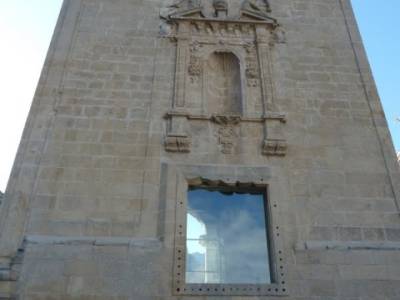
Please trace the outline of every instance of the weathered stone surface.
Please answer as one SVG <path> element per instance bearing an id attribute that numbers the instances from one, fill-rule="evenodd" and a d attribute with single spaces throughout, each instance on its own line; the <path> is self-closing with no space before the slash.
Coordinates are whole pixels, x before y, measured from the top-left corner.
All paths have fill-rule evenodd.
<path id="1" fill-rule="evenodd" d="M 228 10 L 219 5 L 217 12 L 211 1 L 204 1 L 204 12 L 196 10 L 197 1 L 125 0 L 65 0 L 61 15 L 32 107 L 0 213 L 0 298 L 35 299 L 74 299 L 185 300 L 197 298 L 175 295 L 173 277 L 174 248 L 183 241 L 176 237 L 177 203 L 189 182 L 222 182 L 228 185 L 267 185 L 280 235 L 286 291 L 284 298 L 261 296 L 198 296 L 203 299 L 371 300 L 394 300 L 400 298 L 400 219 L 399 214 L 400 172 L 388 129 L 351 8 L 348 0 L 226 1 Z M 193 21 L 187 22 L 187 9 L 191 9 Z M 209 55 L 228 52 L 234 55 Z"/>

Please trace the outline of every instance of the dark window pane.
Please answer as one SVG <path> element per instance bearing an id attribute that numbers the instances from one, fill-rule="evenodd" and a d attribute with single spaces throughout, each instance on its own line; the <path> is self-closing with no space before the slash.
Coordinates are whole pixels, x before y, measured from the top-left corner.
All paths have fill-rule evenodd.
<path id="1" fill-rule="evenodd" d="M 188 193 L 187 232 L 186 283 L 242 284 L 271 284 L 267 233 L 266 226 L 267 222 L 265 210 L 264 193 L 227 193 L 193 188 Z"/>

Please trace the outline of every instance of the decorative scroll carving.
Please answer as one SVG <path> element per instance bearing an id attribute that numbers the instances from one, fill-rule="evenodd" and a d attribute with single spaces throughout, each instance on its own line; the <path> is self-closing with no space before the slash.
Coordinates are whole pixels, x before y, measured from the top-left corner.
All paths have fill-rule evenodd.
<path id="1" fill-rule="evenodd" d="M 236 125 L 240 123 L 241 121 L 241 117 L 237 115 L 212 115 L 210 120 L 219 125 L 227 126 Z"/>
<path id="2" fill-rule="evenodd" d="M 243 9 L 244 9 L 258 13 L 267 14 L 265 13 L 269 13 L 272 11 L 268 0 L 246 0 L 243 5 Z"/>
<path id="3" fill-rule="evenodd" d="M 253 51 L 257 51 L 256 50 L 254 42 L 246 42 L 243 46 L 246 51 L 247 54 L 251 54 L 255 52 Z"/>
<path id="4" fill-rule="evenodd" d="M 191 142 L 191 138 L 185 135 L 168 135 L 166 138 L 165 143 L 165 147 L 166 151 L 171 152 L 177 152 L 186 153 L 190 152 Z"/>
<path id="5" fill-rule="evenodd" d="M 280 139 L 268 139 L 264 141 L 263 148 L 263 154 L 269 156 L 285 156 L 287 151 L 287 144 L 286 140 Z"/>
<path id="6" fill-rule="evenodd" d="M 176 11 L 181 11 L 196 8 L 194 7 L 199 7 L 201 4 L 201 0 L 176 0 L 168 7 Z"/>

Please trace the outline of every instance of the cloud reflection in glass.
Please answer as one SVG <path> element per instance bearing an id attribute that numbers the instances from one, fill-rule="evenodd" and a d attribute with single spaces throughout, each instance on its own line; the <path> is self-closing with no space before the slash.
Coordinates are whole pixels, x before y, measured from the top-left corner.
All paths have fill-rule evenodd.
<path id="1" fill-rule="evenodd" d="M 199 284 L 271 284 L 269 255 L 268 251 L 267 224 L 265 209 L 265 198 L 263 193 L 228 193 L 198 188 L 191 188 L 188 193 L 187 230 L 186 283 Z"/>

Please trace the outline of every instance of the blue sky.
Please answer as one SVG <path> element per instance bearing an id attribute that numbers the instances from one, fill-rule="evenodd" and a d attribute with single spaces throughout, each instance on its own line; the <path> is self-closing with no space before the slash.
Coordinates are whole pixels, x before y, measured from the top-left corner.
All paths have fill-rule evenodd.
<path id="1" fill-rule="evenodd" d="M 378 2 L 370 0 L 352 0 L 353 6 L 359 26 L 373 71 L 388 122 L 396 149 L 400 151 L 400 123 L 395 121 L 396 117 L 400 117 L 400 95 L 397 89 L 400 87 L 400 78 L 399 74 L 400 66 L 400 27 L 398 21 L 398 13 L 400 10 L 400 0 L 383 0 Z"/>
<path id="2" fill-rule="evenodd" d="M 51 37 L 58 15 L 63 0 L 0 0 L 0 34 L 1 38 L 0 57 L 0 80 L 1 84 L 0 95 L 0 135 L 2 142 L 0 148 L 0 190 L 4 191 L 29 109 Z M 397 90 L 400 85 L 400 77 L 397 72 L 400 68 L 400 28 L 397 22 L 400 5 L 400 0 L 385 0 L 377 2 L 372 0 L 352 0 L 363 37 L 395 144 L 396 149 L 400 150 L 400 123 L 395 123 L 395 118 L 400 115 L 400 107 Z"/>
<path id="3" fill-rule="evenodd" d="M 0 151 L 0 190 L 4 191 L 7 183 L 11 168 L 34 93 L 58 15 L 63 0 L 0 0 L 0 34 L 1 38 L 0 57 L 0 80 L 1 84 L 0 93 L 0 136 L 1 140 Z"/>

